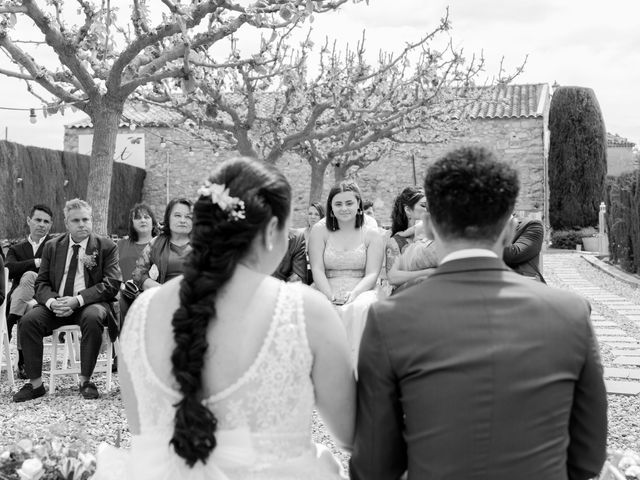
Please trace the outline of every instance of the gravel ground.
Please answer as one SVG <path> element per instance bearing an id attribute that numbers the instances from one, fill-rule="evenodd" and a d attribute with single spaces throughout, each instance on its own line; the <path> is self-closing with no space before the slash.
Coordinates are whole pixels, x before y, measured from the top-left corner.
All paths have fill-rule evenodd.
<path id="1" fill-rule="evenodd" d="M 55 395 L 47 395 L 35 401 L 15 405 L 11 400 L 11 391 L 4 372 L 0 381 L 0 452 L 26 438 L 36 442 L 57 437 L 67 446 L 86 452 L 94 452 L 98 444 L 102 441 L 127 447 L 130 443 L 131 436 L 128 430 L 121 400 L 117 374 L 113 376 L 111 392 L 104 392 L 104 375 L 98 375 L 95 379 L 102 396 L 96 401 L 85 401 L 79 394 L 73 376 L 62 377 Z M 635 396 L 609 395 L 609 447 L 613 449 L 632 449 L 640 453 L 640 398 Z M 619 281 L 591 266 L 578 255 L 574 255 L 570 260 L 587 280 L 640 305 L 640 290 Z M 633 337 L 640 339 L 640 325 L 631 321 L 603 305 L 592 301 L 594 309 L 605 315 L 606 319 L 615 322 Z M 328 445 L 346 467 L 348 455 L 336 448 L 319 418 L 314 415 L 313 428 L 314 441 Z M 603 344 L 602 353 L 604 366 L 611 366 L 612 356 L 608 347 Z M 549 284 L 565 288 L 554 274 L 549 271 L 544 273 Z M 23 384 L 17 380 L 16 389 Z"/>

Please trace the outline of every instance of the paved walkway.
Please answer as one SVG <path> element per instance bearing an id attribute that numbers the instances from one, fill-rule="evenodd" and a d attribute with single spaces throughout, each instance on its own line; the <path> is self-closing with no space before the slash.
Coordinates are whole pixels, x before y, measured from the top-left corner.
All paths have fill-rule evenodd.
<path id="1" fill-rule="evenodd" d="M 591 317 L 597 337 L 599 342 L 611 348 L 614 358 L 612 367 L 605 367 L 605 381 L 608 393 L 613 394 L 636 395 L 640 394 L 640 341 L 627 333 L 619 324 L 612 320 L 614 316 L 598 310 L 600 304 L 633 321 L 640 322 L 640 305 L 631 302 L 625 298 L 609 291 L 605 288 L 586 279 L 580 274 L 576 267 L 576 253 L 553 253 L 544 255 L 544 273 L 553 273 L 558 281 L 553 281 L 552 285 L 574 291 L 589 299 L 592 303 L 592 313 Z M 612 282 L 617 281 L 612 278 Z"/>

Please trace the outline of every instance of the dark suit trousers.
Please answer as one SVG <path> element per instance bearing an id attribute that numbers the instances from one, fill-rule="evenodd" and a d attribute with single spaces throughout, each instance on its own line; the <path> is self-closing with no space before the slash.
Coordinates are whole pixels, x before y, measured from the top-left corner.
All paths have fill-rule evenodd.
<path id="1" fill-rule="evenodd" d="M 102 341 L 102 334 L 108 312 L 108 306 L 102 302 L 85 306 L 77 310 L 71 315 L 67 317 L 58 317 L 45 306 L 39 304 L 21 318 L 20 325 L 20 336 L 25 362 L 25 370 L 30 379 L 40 378 L 42 374 L 43 350 L 43 338 L 52 334 L 53 329 L 68 325 L 79 325 L 81 332 L 81 346 L 80 351 L 81 375 L 90 379 L 95 367 Z"/>

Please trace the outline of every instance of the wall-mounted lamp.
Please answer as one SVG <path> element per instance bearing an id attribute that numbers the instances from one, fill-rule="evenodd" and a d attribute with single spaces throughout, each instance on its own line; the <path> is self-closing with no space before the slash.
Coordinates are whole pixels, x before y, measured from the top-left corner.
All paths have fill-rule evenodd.
<path id="1" fill-rule="evenodd" d="M 161 148 L 165 148 L 166 146 L 166 142 L 164 137 L 161 137 L 160 146 Z"/>
<path id="2" fill-rule="evenodd" d="M 16 182 L 17 183 L 19 184 L 23 182 L 23 178 L 21 177 L 17 177 Z"/>
<path id="3" fill-rule="evenodd" d="M 136 129 L 136 124 L 134 123 L 130 123 L 129 126 L 130 131 L 135 131 Z"/>
<path id="4" fill-rule="evenodd" d="M 37 122 L 37 118 L 34 107 L 33 109 L 32 107 L 30 110 L 30 113 L 29 120 L 31 124 L 35 124 Z"/>
<path id="5" fill-rule="evenodd" d="M 63 182 L 63 186 L 65 187 L 69 184 L 69 180 L 65 179 Z"/>

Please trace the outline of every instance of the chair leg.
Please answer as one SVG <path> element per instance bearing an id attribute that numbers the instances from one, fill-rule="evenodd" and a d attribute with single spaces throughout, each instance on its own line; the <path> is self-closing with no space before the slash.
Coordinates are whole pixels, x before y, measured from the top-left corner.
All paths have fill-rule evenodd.
<path id="1" fill-rule="evenodd" d="M 2 338 L 0 339 L 1 345 L 1 349 L 4 353 L 5 358 L 4 359 L 5 368 L 7 373 L 8 382 L 12 388 L 15 386 L 13 367 L 10 350 L 10 345 L 7 331 L 5 326 L 2 333 Z M 0 358 L 0 364 L 2 363 L 2 358 Z M 2 369 L 1 365 L 0 366 L 0 374 Z"/>
<path id="2" fill-rule="evenodd" d="M 108 338 L 107 343 L 106 353 L 107 357 L 106 362 L 107 367 L 106 368 L 106 391 L 110 391 L 111 389 L 112 374 L 113 358 L 113 345 Z"/>
<path id="3" fill-rule="evenodd" d="M 7 372 L 7 376 L 10 386 L 14 387 L 15 385 L 13 373 L 13 365 L 10 350 L 10 344 L 6 321 L 6 317 L 3 312 L 0 315 L 0 374 L 2 370 L 2 362 L 4 361 L 4 365 Z M 4 359 L 2 357 L 4 354 Z"/>
<path id="4" fill-rule="evenodd" d="M 71 360 L 70 361 L 70 367 L 76 369 L 81 369 L 80 354 L 80 334 L 76 332 L 69 332 L 70 337 L 67 343 Z M 75 373 L 76 383 L 79 383 L 79 375 Z"/>
<path id="5" fill-rule="evenodd" d="M 49 394 L 53 394 L 55 391 L 55 379 L 57 372 L 57 366 L 58 344 L 58 337 L 57 332 L 54 331 L 52 337 L 52 342 L 50 374 L 49 375 Z M 62 362 L 66 362 L 66 354 L 65 356 Z"/>

